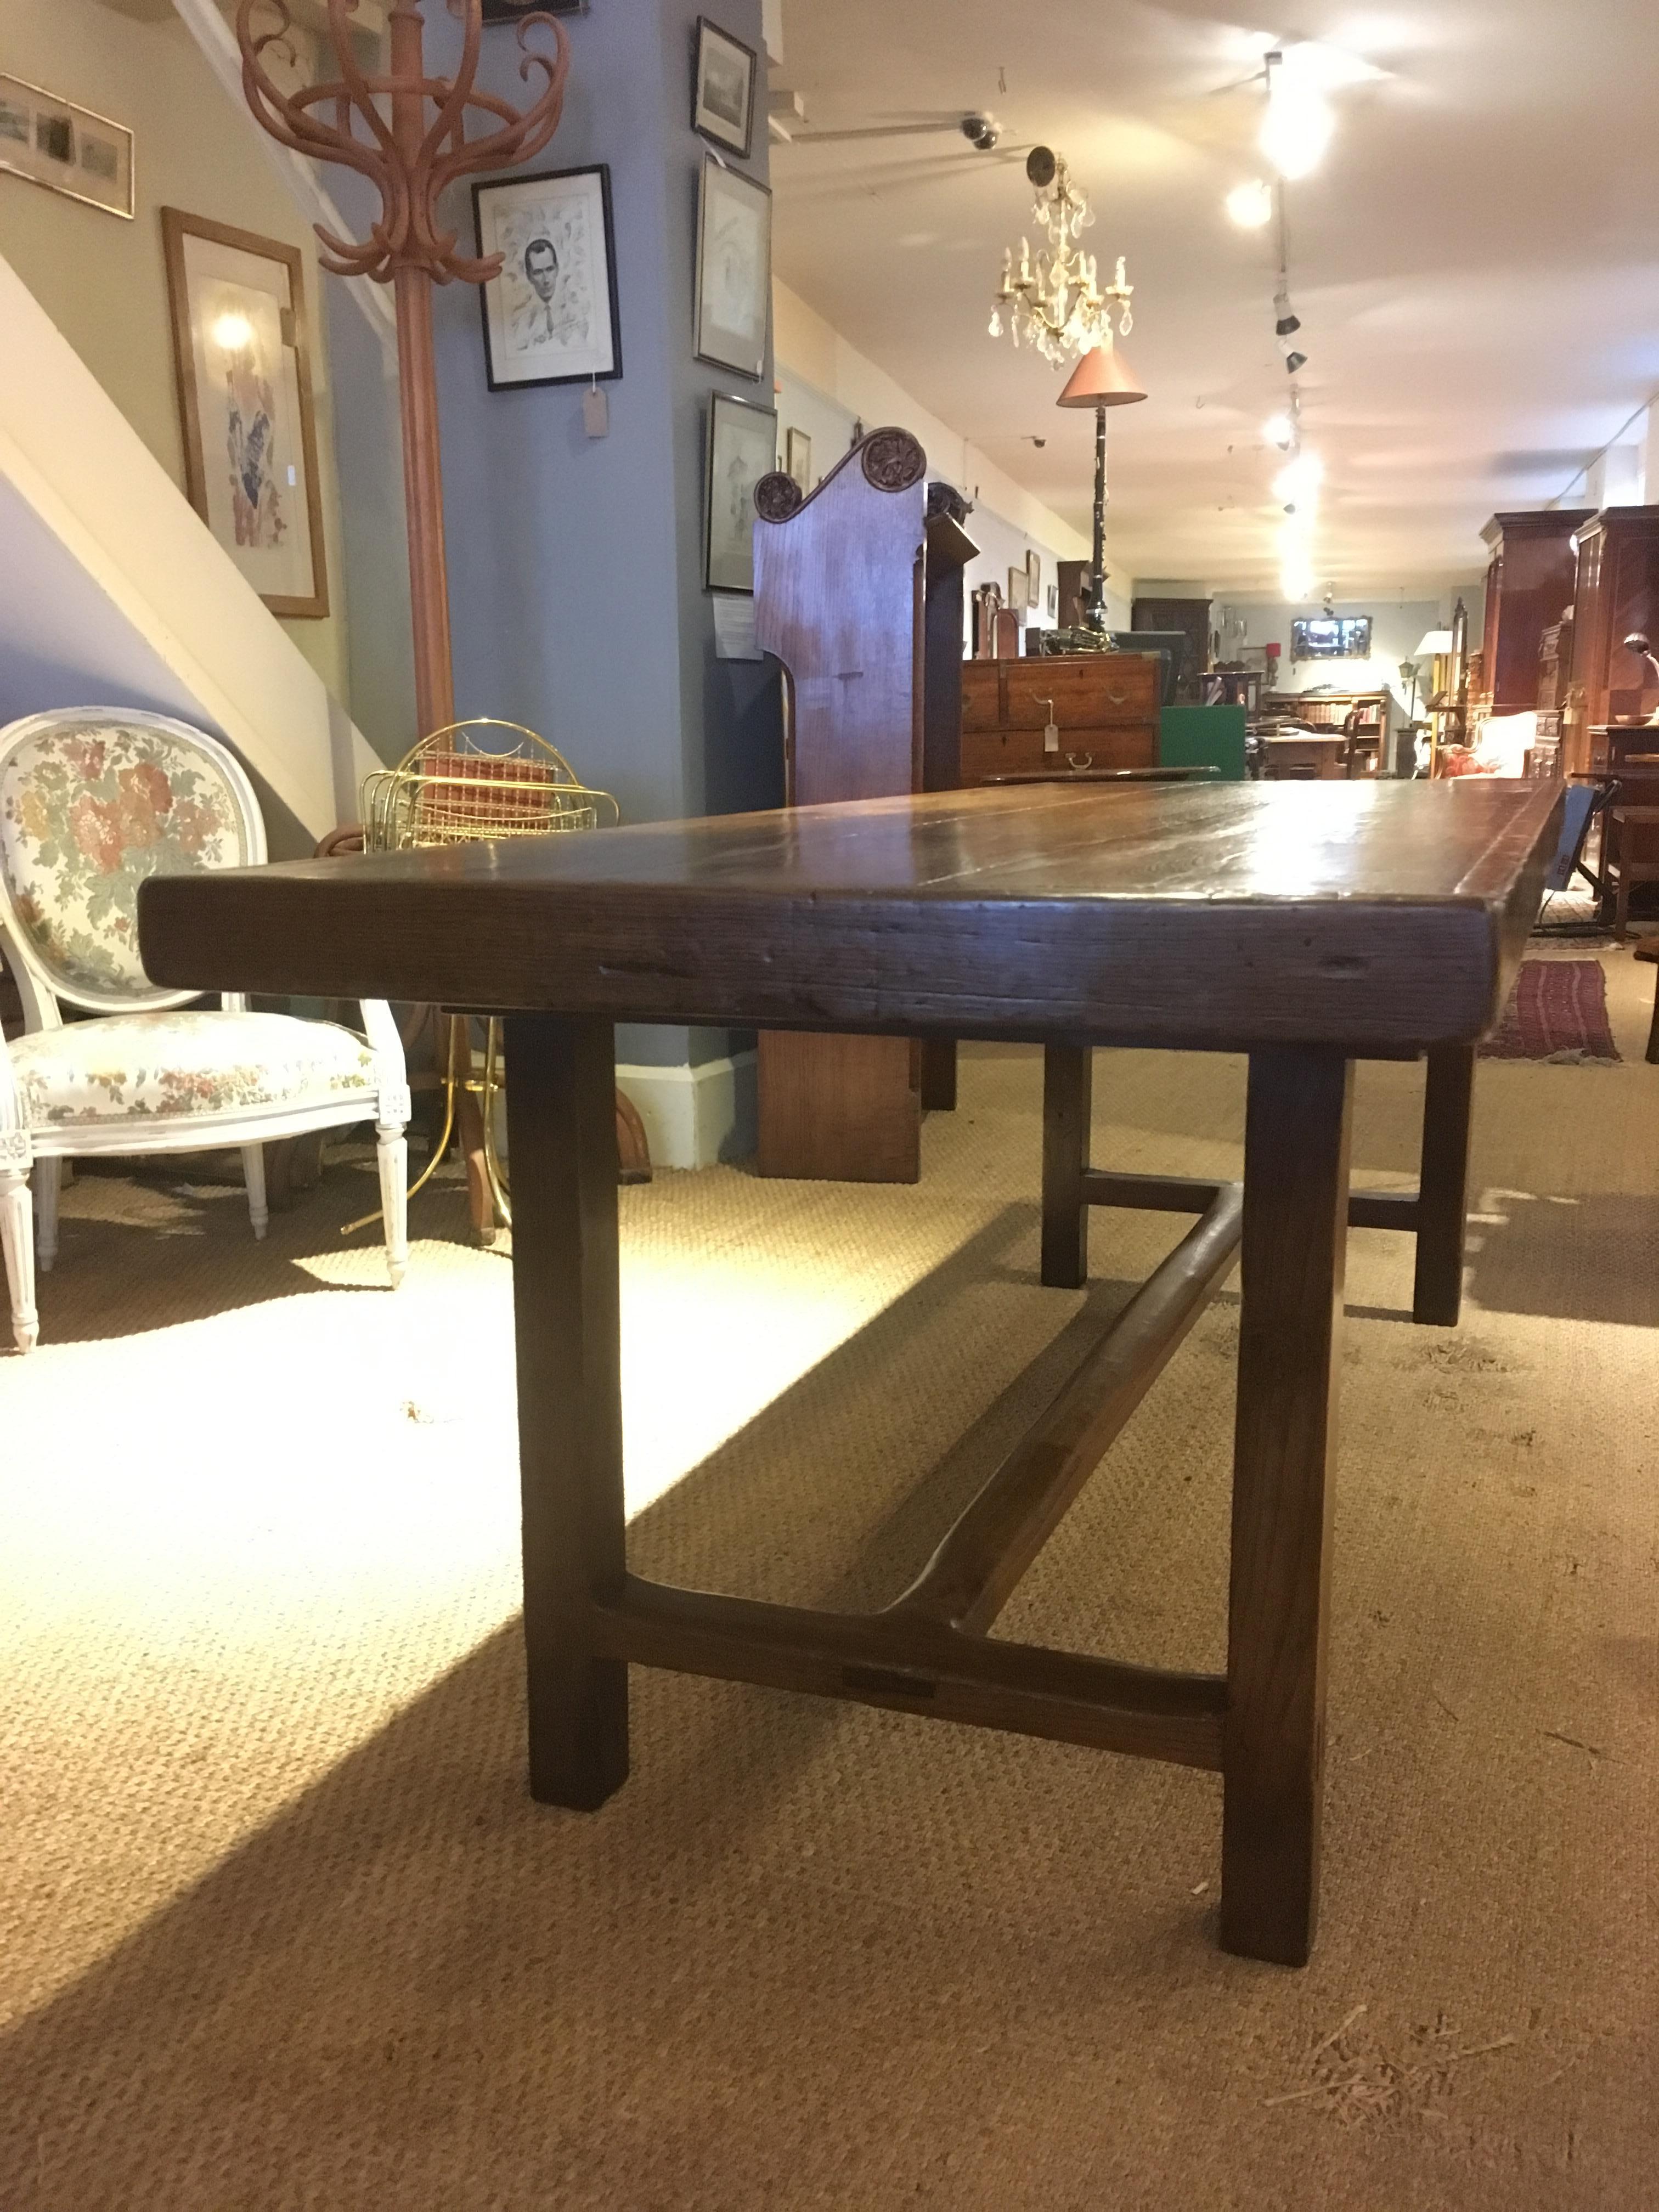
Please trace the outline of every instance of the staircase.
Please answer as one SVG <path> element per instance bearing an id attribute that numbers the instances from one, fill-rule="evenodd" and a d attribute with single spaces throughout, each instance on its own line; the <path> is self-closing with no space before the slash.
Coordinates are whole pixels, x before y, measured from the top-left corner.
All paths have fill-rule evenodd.
<path id="1" fill-rule="evenodd" d="M 168 712 L 223 738 L 240 756 L 268 801 L 274 854 L 297 851 L 356 814 L 361 776 L 380 764 L 366 740 L 9 264 L 0 258 L 0 723 L 52 707 L 106 703 Z"/>

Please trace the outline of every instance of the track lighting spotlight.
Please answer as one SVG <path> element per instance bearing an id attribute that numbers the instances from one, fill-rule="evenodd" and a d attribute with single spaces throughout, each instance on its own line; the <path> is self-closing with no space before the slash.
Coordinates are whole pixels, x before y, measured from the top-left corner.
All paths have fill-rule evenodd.
<path id="1" fill-rule="evenodd" d="M 1292 350 L 1286 355 L 1285 364 L 1287 373 L 1293 375 L 1306 365 L 1308 356 L 1299 351 Z"/>

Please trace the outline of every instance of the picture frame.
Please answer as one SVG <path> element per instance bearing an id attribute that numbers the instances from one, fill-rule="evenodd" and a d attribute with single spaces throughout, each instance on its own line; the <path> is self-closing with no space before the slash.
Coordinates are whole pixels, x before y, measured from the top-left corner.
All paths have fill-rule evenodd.
<path id="1" fill-rule="evenodd" d="M 1041 555 L 1037 550 L 1028 548 L 1026 558 L 1026 567 L 1028 580 L 1028 604 L 1034 609 L 1041 604 Z"/>
<path id="2" fill-rule="evenodd" d="M 1059 588 L 1057 583 L 1052 583 L 1047 586 L 1047 611 L 1049 620 L 1057 620 L 1059 610 Z"/>
<path id="3" fill-rule="evenodd" d="M 323 619 L 330 611 L 301 253 L 298 247 L 168 207 L 161 210 L 188 497 L 193 507 L 274 615 Z"/>
<path id="4" fill-rule="evenodd" d="M 751 155 L 758 60 L 754 50 L 702 15 L 696 20 L 693 80 L 691 126 L 698 134 L 746 161 Z"/>
<path id="5" fill-rule="evenodd" d="M 135 138 L 130 128 L 9 73 L 0 72 L 0 169 L 128 222 L 136 215 Z"/>
<path id="6" fill-rule="evenodd" d="M 1009 609 L 1018 611 L 1024 611 L 1030 605 L 1030 578 L 1027 568 L 1010 566 L 1007 574 L 1007 588 L 1006 604 Z"/>
<path id="7" fill-rule="evenodd" d="M 587 0 L 482 0 L 482 21 L 486 25 L 521 21 L 532 13 L 545 13 L 556 15 L 573 15 L 587 12 Z"/>
<path id="8" fill-rule="evenodd" d="M 758 480 L 775 468 L 778 417 L 775 410 L 735 396 L 711 394 L 707 439 L 704 589 L 752 594 L 754 588 L 753 533 L 756 520 L 753 494 Z"/>
<path id="9" fill-rule="evenodd" d="M 500 252 L 504 256 L 501 270 L 479 289 L 488 387 L 491 391 L 620 378 L 623 369 L 612 207 L 609 165 L 597 164 L 495 182 L 476 182 L 472 190 L 477 251 L 481 257 Z"/>
<path id="10" fill-rule="evenodd" d="M 785 434 L 785 471 L 805 496 L 811 491 L 811 440 L 808 434 L 796 428 L 788 428 Z"/>
<path id="11" fill-rule="evenodd" d="M 712 154 L 703 158 L 699 191 L 694 348 L 696 359 L 759 380 L 764 373 L 771 293 L 771 194 L 768 188 L 727 167 Z"/>

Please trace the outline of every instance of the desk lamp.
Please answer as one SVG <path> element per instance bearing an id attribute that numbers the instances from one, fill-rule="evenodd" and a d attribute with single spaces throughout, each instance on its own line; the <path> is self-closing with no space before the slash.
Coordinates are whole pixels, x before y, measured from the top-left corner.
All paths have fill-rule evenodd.
<path id="1" fill-rule="evenodd" d="M 1148 396 L 1135 382 L 1117 348 L 1097 346 L 1083 354 L 1056 403 L 1060 407 L 1095 410 L 1095 466 L 1091 596 L 1084 620 L 1088 630 L 1103 636 L 1107 628 L 1105 599 L 1104 526 L 1106 502 L 1106 409 L 1141 401 Z"/>
<path id="2" fill-rule="evenodd" d="M 1652 653 L 1650 637 L 1645 633 L 1633 632 L 1622 640 L 1625 648 L 1637 654 L 1644 661 L 1654 684 L 1659 686 L 1659 659 Z M 1647 718 L 1645 727 L 1659 727 L 1659 708 Z"/>

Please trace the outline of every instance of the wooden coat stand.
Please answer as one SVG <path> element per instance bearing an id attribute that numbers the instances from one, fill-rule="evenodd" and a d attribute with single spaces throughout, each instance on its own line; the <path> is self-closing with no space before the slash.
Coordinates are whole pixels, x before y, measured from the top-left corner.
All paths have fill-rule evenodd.
<path id="1" fill-rule="evenodd" d="M 368 179 L 380 195 L 380 212 L 361 244 L 315 226 L 325 270 L 392 284 L 395 299 L 417 740 L 455 724 L 432 304 L 433 285 L 457 281 L 482 286 L 500 271 L 502 256 L 466 257 L 438 215 L 440 196 L 460 178 L 521 166 L 546 147 L 560 121 L 569 58 L 565 29 L 550 14 L 532 13 L 518 27 L 521 77 L 542 79 L 538 96 L 523 111 L 475 86 L 482 37 L 481 0 L 449 0 L 463 27 L 463 51 L 453 78 L 434 76 L 424 62 L 422 0 L 396 0 L 389 10 L 389 70 L 368 75 L 358 63 L 349 32 L 356 0 L 326 0 L 335 77 L 292 94 L 280 89 L 264 64 L 267 49 L 284 47 L 293 25 L 287 0 L 240 0 L 236 21 L 245 96 L 258 123 L 280 143 L 318 161 L 343 166 Z M 477 1095 L 463 1088 L 457 1115 L 475 1229 L 488 1240 L 496 1220 L 485 1171 L 485 1133 Z M 629 1181 L 649 1176 L 639 1117 L 618 1093 L 617 1127 Z M 464 1018 L 453 1024 L 449 1054 L 464 1048 L 470 1062 L 470 1028 Z M 550 53 L 531 47 L 528 35 L 538 27 L 552 36 Z M 482 120 L 491 125 L 469 138 L 467 123 Z"/>

